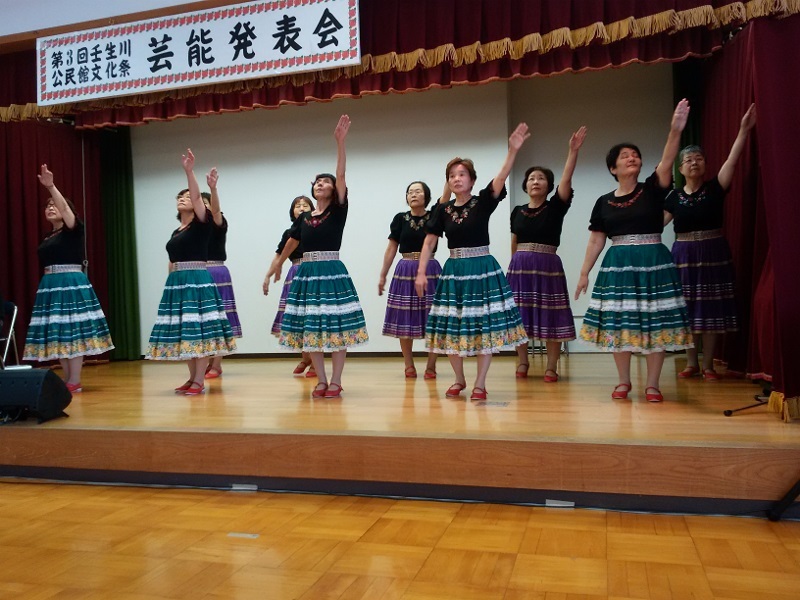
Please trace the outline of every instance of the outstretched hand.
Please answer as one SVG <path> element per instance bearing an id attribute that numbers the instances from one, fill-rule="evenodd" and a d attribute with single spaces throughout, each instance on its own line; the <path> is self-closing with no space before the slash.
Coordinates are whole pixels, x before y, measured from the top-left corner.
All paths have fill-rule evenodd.
<path id="1" fill-rule="evenodd" d="M 195 157 L 192 151 L 187 147 L 186 154 L 182 155 L 182 163 L 183 167 L 186 172 L 192 171 L 194 169 Z"/>
<path id="2" fill-rule="evenodd" d="M 690 110 L 689 101 L 684 98 L 677 105 L 674 111 L 671 124 L 671 129 L 674 131 L 682 132 L 684 129 L 687 123 Z"/>
<path id="3" fill-rule="evenodd" d="M 520 123 L 512 133 L 509 138 L 509 149 L 519 150 L 523 144 L 531 135 L 528 126 L 524 123 Z"/>
<path id="4" fill-rule="evenodd" d="M 578 130 L 573 133 L 570 139 L 569 143 L 569 147 L 571 151 L 577 152 L 582 146 L 584 142 L 586 136 L 587 130 L 586 126 L 581 126 Z"/>
<path id="5" fill-rule="evenodd" d="M 351 123 L 349 116 L 345 114 L 341 116 L 338 122 L 334 132 L 334 136 L 337 142 L 343 142 L 349 130 Z"/>
<path id="6" fill-rule="evenodd" d="M 47 164 L 43 164 L 40 169 L 40 173 L 37 176 L 41 184 L 47 188 L 54 187 L 54 177 L 52 172 L 48 168 Z"/>
<path id="7" fill-rule="evenodd" d="M 206 175 L 206 179 L 208 187 L 213 190 L 217 187 L 218 179 L 219 178 L 217 168 L 215 167 Z"/>
<path id="8" fill-rule="evenodd" d="M 740 129 L 744 131 L 748 131 L 754 127 L 756 123 L 756 117 L 755 104 L 751 104 L 750 106 L 742 118 L 741 122 Z"/>

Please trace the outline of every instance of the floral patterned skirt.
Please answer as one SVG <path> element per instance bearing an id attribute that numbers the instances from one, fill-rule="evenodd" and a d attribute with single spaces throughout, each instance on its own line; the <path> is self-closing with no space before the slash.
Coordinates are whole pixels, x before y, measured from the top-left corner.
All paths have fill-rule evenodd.
<path id="1" fill-rule="evenodd" d="M 156 322 L 152 330 L 145 358 L 156 360 L 187 360 L 200 357 L 230 354 L 236 350 L 236 342 L 217 287 L 206 268 L 175 271 L 169 274 L 159 306 Z"/>
<path id="2" fill-rule="evenodd" d="M 295 273 L 286 301 L 280 332 L 279 343 L 284 348 L 309 352 L 336 352 L 367 343 L 369 339 L 364 316 L 359 299 L 351 278 L 344 264 L 338 260 L 304 261 Z"/>
<path id="3" fill-rule="evenodd" d="M 614 352 L 628 351 L 646 353 L 677 350 L 692 347 L 686 303 L 683 297 L 680 278 L 669 251 L 662 243 L 654 244 L 612 246 L 606 253 L 593 289 L 589 306 L 580 333 L 580 338 L 596 345 L 602 350 Z"/>
<path id="4" fill-rule="evenodd" d="M 469 258 L 451 258 L 446 261 L 436 289 L 426 328 L 426 348 L 435 353 L 468 356 L 498 353 L 503 350 L 512 350 L 529 340 L 524 328 L 509 285 L 501 267 L 491 255 Z"/>

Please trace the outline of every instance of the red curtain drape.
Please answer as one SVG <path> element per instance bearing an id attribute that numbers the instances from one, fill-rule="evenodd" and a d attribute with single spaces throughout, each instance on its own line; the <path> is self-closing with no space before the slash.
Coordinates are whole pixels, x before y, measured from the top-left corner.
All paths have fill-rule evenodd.
<path id="1" fill-rule="evenodd" d="M 38 183 L 37 174 L 41 165 L 46 163 L 55 175 L 56 184 L 61 192 L 75 203 L 80 217 L 86 224 L 89 267 L 88 273 L 103 306 L 107 306 L 108 277 L 105 256 L 105 237 L 101 209 L 99 170 L 99 146 L 94 132 L 80 132 L 66 125 L 29 121 L 0 123 L 0 181 L 3 189 L 0 195 L 0 289 L 5 298 L 17 304 L 20 312 L 15 333 L 21 349 L 29 321 L 35 293 L 41 274 L 36 251 L 39 242 L 51 229 L 44 217 L 44 206 L 50 194 Z"/>

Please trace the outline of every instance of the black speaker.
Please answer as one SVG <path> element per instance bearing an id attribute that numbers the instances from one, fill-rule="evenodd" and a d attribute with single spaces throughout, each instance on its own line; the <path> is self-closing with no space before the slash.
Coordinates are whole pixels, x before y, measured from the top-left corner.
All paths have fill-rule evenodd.
<path id="1" fill-rule="evenodd" d="M 39 423 L 62 416 L 69 416 L 63 411 L 71 402 L 72 396 L 65 384 L 54 372 L 48 369 L 7 369 L 0 371 L 0 417 L 7 422 L 26 418 L 29 415 L 37 417 Z"/>

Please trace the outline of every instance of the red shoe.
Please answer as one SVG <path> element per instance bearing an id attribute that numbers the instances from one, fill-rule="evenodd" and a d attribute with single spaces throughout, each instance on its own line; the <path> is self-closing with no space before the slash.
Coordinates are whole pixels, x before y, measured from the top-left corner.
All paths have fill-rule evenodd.
<path id="1" fill-rule="evenodd" d="M 629 393 L 632 388 L 631 383 L 621 383 L 616 386 L 613 391 L 611 395 L 612 399 L 627 399 Z"/>
<path id="2" fill-rule="evenodd" d="M 427 380 L 433 380 L 437 378 L 437 374 L 435 370 L 427 369 L 426 369 L 424 373 L 424 379 Z"/>
<path id="3" fill-rule="evenodd" d="M 677 374 L 678 378 L 687 379 L 695 376 L 699 374 L 700 370 L 698 367 L 691 366 L 687 366 L 682 371 Z"/>
<path id="4" fill-rule="evenodd" d="M 410 378 L 414 379 L 417 378 L 417 372 L 415 367 L 414 366 L 410 366 L 406 368 L 405 369 L 404 373 L 406 378 Z"/>
<path id="5" fill-rule="evenodd" d="M 702 375 L 704 380 L 709 381 L 715 382 L 721 379 L 720 375 L 713 369 L 704 369 Z"/>
<path id="6" fill-rule="evenodd" d="M 313 366 L 311 366 L 305 374 L 306 379 L 307 378 L 316 378 L 317 374 Z"/>
<path id="7" fill-rule="evenodd" d="M 324 398 L 328 388 L 328 383 L 318 383 L 312 392 L 312 398 Z"/>
<path id="8" fill-rule="evenodd" d="M 467 385 L 456 382 L 452 385 L 446 390 L 446 397 L 457 397 L 460 395 L 461 391 L 465 389 Z"/>
<path id="9" fill-rule="evenodd" d="M 219 378 L 222 373 L 222 369 L 218 370 L 211 368 L 209 368 L 206 372 L 204 377 L 206 380 Z"/>
<path id="10" fill-rule="evenodd" d="M 470 398 L 470 400 L 481 401 L 485 401 L 487 398 L 487 392 L 485 388 L 474 387 L 472 391 Z"/>
<path id="11" fill-rule="evenodd" d="M 69 391 L 73 394 L 82 392 L 82 385 L 83 384 L 79 383 L 74 384 L 66 383 L 66 386 Z"/>
<path id="12" fill-rule="evenodd" d="M 205 390 L 204 386 L 195 382 L 192 382 L 189 388 L 184 391 L 184 395 L 189 396 L 194 396 L 202 394 Z"/>
<path id="13" fill-rule="evenodd" d="M 522 363 L 517 365 L 515 374 L 516 378 L 528 378 L 529 363 Z"/>
<path id="14" fill-rule="evenodd" d="M 559 381 L 559 376 L 556 371 L 551 369 L 546 369 L 545 373 L 543 378 L 545 383 L 555 383 Z M 552 375 L 548 375 L 548 373 L 552 373 Z"/>
<path id="15" fill-rule="evenodd" d="M 658 388 L 653 387 L 649 387 L 645 389 L 646 395 L 646 400 L 649 402 L 661 402 L 664 400 L 663 396 Z M 653 389 L 653 392 L 648 391 Z"/>
<path id="16" fill-rule="evenodd" d="M 340 397 L 343 390 L 340 384 L 331 383 L 328 387 L 324 394 L 324 398 L 333 398 Z"/>
<path id="17" fill-rule="evenodd" d="M 189 380 L 182 385 L 174 389 L 176 393 L 182 393 L 189 389 L 194 381 L 190 380 Z"/>
<path id="18" fill-rule="evenodd" d="M 303 374 L 307 367 L 311 364 L 310 362 L 300 361 L 296 367 L 294 368 L 293 373 L 294 375 L 298 375 Z"/>

